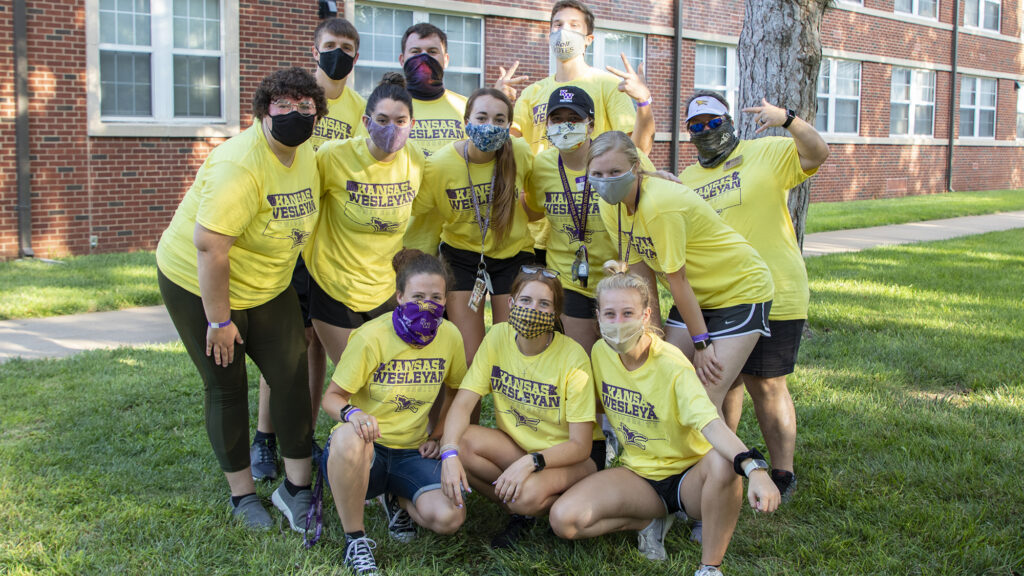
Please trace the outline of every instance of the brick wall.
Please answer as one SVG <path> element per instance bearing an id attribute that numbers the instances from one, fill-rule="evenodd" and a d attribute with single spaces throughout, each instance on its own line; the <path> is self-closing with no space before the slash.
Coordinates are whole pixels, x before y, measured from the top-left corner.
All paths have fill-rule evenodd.
<path id="1" fill-rule="evenodd" d="M 17 191 L 15 145 L 14 55 L 13 42 L 7 41 L 0 45 L 0 259 L 17 255 Z M 13 15 L 11 3 L 2 3 L 0 7 L 0 37 L 13 38 Z"/>

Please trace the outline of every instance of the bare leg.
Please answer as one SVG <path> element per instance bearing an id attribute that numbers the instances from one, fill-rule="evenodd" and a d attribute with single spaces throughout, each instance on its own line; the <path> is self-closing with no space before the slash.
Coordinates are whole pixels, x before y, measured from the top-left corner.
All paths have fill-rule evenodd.
<path id="1" fill-rule="evenodd" d="M 275 431 L 270 414 L 270 389 L 264 377 L 261 374 L 259 379 L 257 431 L 272 435 Z"/>
<path id="2" fill-rule="evenodd" d="M 295 486 L 307 486 L 311 485 L 312 475 L 312 456 L 299 459 L 283 458 L 284 466 L 286 478 Z"/>
<path id="3" fill-rule="evenodd" d="M 730 429 L 735 433 L 741 420 L 744 395 L 743 380 L 744 376 L 740 375 L 734 382 L 731 388 L 726 395 L 723 404 L 722 412 L 724 413 L 724 420 Z"/>
<path id="4" fill-rule="evenodd" d="M 786 376 L 770 378 L 762 378 L 744 374 L 742 377 L 752 398 L 758 422 L 770 454 L 771 464 L 773 468 L 792 472 L 795 448 L 797 425 L 794 405 L 788 389 Z"/>
<path id="5" fill-rule="evenodd" d="M 344 426 L 336 430 L 331 441 L 327 472 L 332 494 L 343 528 L 346 533 L 364 530 L 364 499 L 366 495 L 370 470 L 374 452 L 373 444 L 365 442 L 356 435 L 353 426 Z"/>
<path id="6" fill-rule="evenodd" d="M 336 366 L 347 344 L 349 336 L 353 330 L 335 326 L 313 318 L 313 326 L 328 356 Z"/>
<path id="7" fill-rule="evenodd" d="M 596 320 L 570 317 L 563 314 L 561 318 L 566 335 L 581 345 L 587 353 L 589 355 L 594 344 L 599 338 L 599 332 Z"/>
<path id="8" fill-rule="evenodd" d="M 686 512 L 689 516 L 702 521 L 702 563 L 716 565 L 721 564 L 738 520 L 742 496 L 743 484 L 740 477 L 734 472 L 732 464 L 712 449 L 687 474 L 680 486 L 680 495 Z"/>
<path id="9" fill-rule="evenodd" d="M 447 294 L 446 312 L 449 318 L 459 330 L 463 338 L 464 348 L 466 354 L 467 364 L 471 364 L 473 358 L 480 345 L 484 335 L 483 305 L 474 313 L 468 306 L 471 295 L 471 291 L 452 291 Z"/>
<path id="10" fill-rule="evenodd" d="M 255 492 L 255 485 L 251 473 L 251 468 L 247 467 L 245 469 L 234 472 L 225 472 L 225 476 L 229 484 L 230 491 L 232 496 L 241 496 Z"/>
<path id="11" fill-rule="evenodd" d="M 723 373 L 720 381 L 716 384 L 710 386 L 704 385 L 709 397 L 718 409 L 724 421 L 723 405 L 726 395 L 739 375 L 742 368 L 761 335 L 757 332 L 734 337 L 715 339 L 713 345 L 716 357 L 723 365 Z M 692 362 L 694 352 L 692 342 L 686 329 L 674 326 L 666 326 L 666 339 L 681 349 Z"/>
<path id="12" fill-rule="evenodd" d="M 460 440 L 459 456 L 473 489 L 495 502 L 500 502 L 491 483 L 495 481 L 508 466 L 526 453 L 502 431 L 471 424 Z"/>
<path id="13" fill-rule="evenodd" d="M 520 495 L 515 501 L 508 504 L 509 510 L 517 514 L 532 516 L 542 515 L 547 512 L 560 495 L 579 481 L 597 471 L 597 467 L 591 459 L 587 459 L 574 465 L 555 468 L 546 468 L 542 471 L 533 473 L 523 484 Z"/>
<path id="14" fill-rule="evenodd" d="M 459 529 L 465 520 L 466 514 L 465 508 L 456 508 L 440 489 L 427 491 L 421 494 L 415 503 L 403 498 L 399 499 L 400 504 L 410 515 L 415 523 L 438 534 L 453 534 Z"/>
<path id="15" fill-rule="evenodd" d="M 550 510 L 550 525 L 560 538 L 573 539 L 589 538 L 612 532 L 628 530 L 642 530 L 655 518 L 665 516 L 665 507 L 651 486 L 642 478 L 626 468 L 620 467 L 597 472 L 580 480 L 555 501 Z"/>

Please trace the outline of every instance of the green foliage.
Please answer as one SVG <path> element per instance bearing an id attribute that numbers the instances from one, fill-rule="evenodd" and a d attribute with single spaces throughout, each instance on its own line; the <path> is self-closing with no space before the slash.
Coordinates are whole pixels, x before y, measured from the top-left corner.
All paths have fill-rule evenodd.
<path id="1" fill-rule="evenodd" d="M 1024 189 L 974 192 L 959 192 L 912 196 L 894 199 L 868 200 L 826 203 L 811 203 L 808 209 L 806 234 L 819 232 L 860 228 L 1010 211 L 1024 210 Z"/>

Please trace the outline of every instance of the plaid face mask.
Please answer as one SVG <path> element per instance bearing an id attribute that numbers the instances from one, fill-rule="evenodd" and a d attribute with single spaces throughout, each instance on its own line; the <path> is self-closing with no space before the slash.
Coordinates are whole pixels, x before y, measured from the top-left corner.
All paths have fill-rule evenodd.
<path id="1" fill-rule="evenodd" d="M 552 312 L 545 312 L 522 306 L 512 305 L 509 317 L 509 322 L 516 332 L 525 339 L 532 339 L 554 330 L 556 315 Z"/>

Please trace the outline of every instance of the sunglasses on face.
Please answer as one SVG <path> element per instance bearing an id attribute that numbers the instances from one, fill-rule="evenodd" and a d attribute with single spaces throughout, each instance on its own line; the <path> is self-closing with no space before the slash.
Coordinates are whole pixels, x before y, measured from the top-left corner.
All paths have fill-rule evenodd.
<path id="1" fill-rule="evenodd" d="M 537 266 L 523 265 L 521 268 L 521 272 L 525 274 L 540 274 L 551 279 L 555 279 L 561 274 L 557 271 Z"/>
<path id="2" fill-rule="evenodd" d="M 689 131 L 694 134 L 700 133 L 706 129 L 715 129 L 721 126 L 724 120 L 722 117 L 716 117 L 705 123 L 694 123 L 688 126 Z"/>

